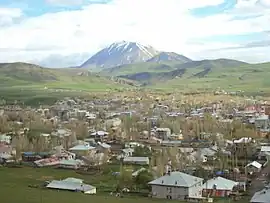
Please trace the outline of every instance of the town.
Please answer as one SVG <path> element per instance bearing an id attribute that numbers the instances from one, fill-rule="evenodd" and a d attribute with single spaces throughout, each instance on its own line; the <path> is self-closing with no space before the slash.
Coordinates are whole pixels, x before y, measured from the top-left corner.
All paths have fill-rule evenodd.
<path id="1" fill-rule="evenodd" d="M 52 106 L 40 106 L 36 108 L 32 108 L 17 104 L 1 106 L 0 115 L 0 162 L 2 166 L 0 170 L 1 190 L 10 194 L 16 185 L 20 185 L 21 194 L 35 202 L 46 202 L 47 193 L 50 197 L 47 202 L 58 201 L 60 194 L 77 195 L 69 191 L 83 193 L 75 199 L 87 198 L 87 194 L 92 196 L 88 199 L 100 196 L 110 198 L 142 198 L 142 201 L 150 201 L 158 199 L 169 201 L 214 202 L 244 202 L 265 203 L 270 201 L 269 178 L 269 169 L 270 145 L 269 141 L 270 123 L 270 107 L 266 98 L 258 99 L 228 95 L 217 95 L 213 94 L 197 95 L 159 94 L 141 92 L 134 95 L 130 94 L 100 95 L 88 99 L 76 98 L 67 98 L 58 101 Z M 36 193 L 37 198 L 25 196 Z"/>

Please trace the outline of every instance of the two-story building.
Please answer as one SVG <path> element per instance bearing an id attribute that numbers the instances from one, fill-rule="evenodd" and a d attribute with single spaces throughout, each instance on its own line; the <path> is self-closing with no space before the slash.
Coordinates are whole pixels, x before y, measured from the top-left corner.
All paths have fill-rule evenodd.
<path id="1" fill-rule="evenodd" d="M 198 177 L 193 176 L 185 173 L 179 172 L 170 172 L 170 173 L 148 183 L 152 188 L 152 197 L 158 198 L 171 199 L 179 200 L 192 199 L 201 199 L 202 197 L 203 183 L 203 179 Z"/>

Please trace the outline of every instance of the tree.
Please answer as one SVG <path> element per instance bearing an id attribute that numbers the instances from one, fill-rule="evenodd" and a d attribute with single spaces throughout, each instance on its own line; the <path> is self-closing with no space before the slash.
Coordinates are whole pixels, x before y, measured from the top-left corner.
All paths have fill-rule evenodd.
<path id="1" fill-rule="evenodd" d="M 143 170 L 145 171 L 142 171 L 139 173 L 138 174 L 135 178 L 135 182 L 138 187 L 139 185 L 139 188 L 146 189 L 148 189 L 149 188 L 148 183 L 154 179 L 152 174 L 147 170 Z"/>
<path id="2" fill-rule="evenodd" d="M 126 187 L 129 188 L 131 187 L 133 183 L 132 174 L 132 170 L 131 170 L 127 168 L 125 168 L 121 163 L 120 168 L 120 174 L 118 184 L 118 189 L 122 189 L 121 190 Z"/>
<path id="3" fill-rule="evenodd" d="M 147 157 L 151 156 L 151 151 L 149 147 L 147 146 L 136 146 L 134 149 L 133 155 L 139 157 Z"/>

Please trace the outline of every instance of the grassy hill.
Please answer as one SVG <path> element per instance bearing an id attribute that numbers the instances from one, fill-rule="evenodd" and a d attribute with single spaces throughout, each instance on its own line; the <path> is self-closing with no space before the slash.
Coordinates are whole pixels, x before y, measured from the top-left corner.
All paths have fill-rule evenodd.
<path id="1" fill-rule="evenodd" d="M 216 60 L 208 60 L 196 61 L 192 61 L 185 63 L 180 62 L 178 61 L 156 62 L 147 62 L 124 65 L 108 69 L 105 69 L 99 73 L 103 75 L 118 76 L 128 75 L 145 72 L 151 73 L 155 73 L 159 72 L 160 73 L 173 71 L 177 69 L 198 68 L 220 68 L 237 67 L 242 65 L 246 65 L 247 63 L 239 61 L 226 59 L 218 59 Z"/>
<path id="2" fill-rule="evenodd" d="M 149 73 L 156 72 L 167 72 L 172 71 L 176 69 L 178 64 L 177 61 L 173 61 L 175 62 L 165 62 L 161 64 L 162 63 L 154 62 L 145 62 L 133 64 L 123 65 L 108 69 L 105 69 L 99 73 L 102 75 L 109 75 L 113 76 L 126 75 L 139 73 L 144 72 L 151 72 Z"/>
<path id="3" fill-rule="evenodd" d="M 5 63 L 0 65 L 0 78 L 1 80 L 0 87 L 11 87 L 18 86 L 28 88 L 26 87 L 35 88 L 33 87 L 42 88 L 48 88 L 82 90 L 100 90 L 118 88 L 123 86 L 117 81 L 112 80 L 107 77 L 102 77 L 98 75 L 89 73 L 87 70 L 71 68 L 63 69 L 54 69 L 44 68 L 36 65 L 25 63 Z"/>
<path id="4" fill-rule="evenodd" d="M 132 83 L 125 79 L 113 79 L 109 77 L 102 77 L 98 75 L 90 73 L 86 70 L 72 68 L 62 69 L 54 69 L 44 68 L 36 65 L 25 63 L 2 63 L 0 66 L 0 99 L 4 99 L 11 102 L 15 100 L 26 102 L 28 104 L 47 102 L 52 103 L 60 97 L 69 96 L 81 96 L 92 92 L 115 91 L 126 87 L 130 88 Z"/>
<path id="5" fill-rule="evenodd" d="M 109 74 L 116 75 L 121 78 L 137 81 L 142 85 L 163 90 L 171 90 L 175 89 L 187 91 L 199 90 L 211 90 L 219 88 L 229 91 L 233 91 L 240 90 L 252 92 L 269 92 L 270 83 L 268 78 L 270 77 L 270 63 L 258 64 L 250 64 L 243 62 L 234 60 L 222 59 L 215 60 L 210 60 L 194 61 L 185 63 L 169 62 L 163 64 L 157 63 L 151 63 L 149 62 L 118 67 L 103 72 L 103 74 Z"/>
<path id="6" fill-rule="evenodd" d="M 126 73 L 124 71 L 131 73 L 124 75 L 118 75 L 119 77 L 139 81 L 145 83 L 152 84 L 163 81 L 162 82 L 170 80 L 177 78 L 181 78 L 186 76 L 190 78 L 202 78 L 206 76 L 212 71 L 217 69 L 223 71 L 228 68 L 242 66 L 247 65 L 246 63 L 232 60 L 222 59 L 217 60 L 213 60 L 193 61 L 185 63 L 181 63 L 179 64 L 174 62 L 165 64 L 157 64 L 151 63 L 150 67 L 148 63 L 144 64 L 138 64 L 138 68 L 132 68 L 133 72 L 129 70 L 129 65 L 125 70 L 123 66 L 118 74 Z M 116 71 L 117 69 L 112 71 Z"/>
<path id="7" fill-rule="evenodd" d="M 208 69 L 202 68 L 186 69 L 186 72 L 179 77 L 174 78 L 165 82 L 152 84 L 152 87 L 165 90 L 178 89 L 189 90 L 206 90 L 223 89 L 227 91 L 236 91 L 240 90 L 248 92 L 257 93 L 270 93 L 270 63 L 265 63 L 263 64 L 258 64 L 254 65 L 248 64 L 237 67 L 231 67 L 223 68 L 219 67 Z"/>

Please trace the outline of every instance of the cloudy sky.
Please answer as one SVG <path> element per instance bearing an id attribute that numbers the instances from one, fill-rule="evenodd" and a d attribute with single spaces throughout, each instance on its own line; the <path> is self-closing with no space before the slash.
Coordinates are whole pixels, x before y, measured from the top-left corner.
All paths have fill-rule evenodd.
<path id="1" fill-rule="evenodd" d="M 100 49 L 113 42 L 122 40 L 138 42 L 151 45 L 157 49 L 167 51 L 173 51 L 187 56 L 195 60 L 207 58 L 231 58 L 251 62 L 259 62 L 270 61 L 270 0 L 0 0 L 0 62 L 10 62 L 19 61 L 43 63 L 56 66 L 73 65 L 81 63 Z"/>

